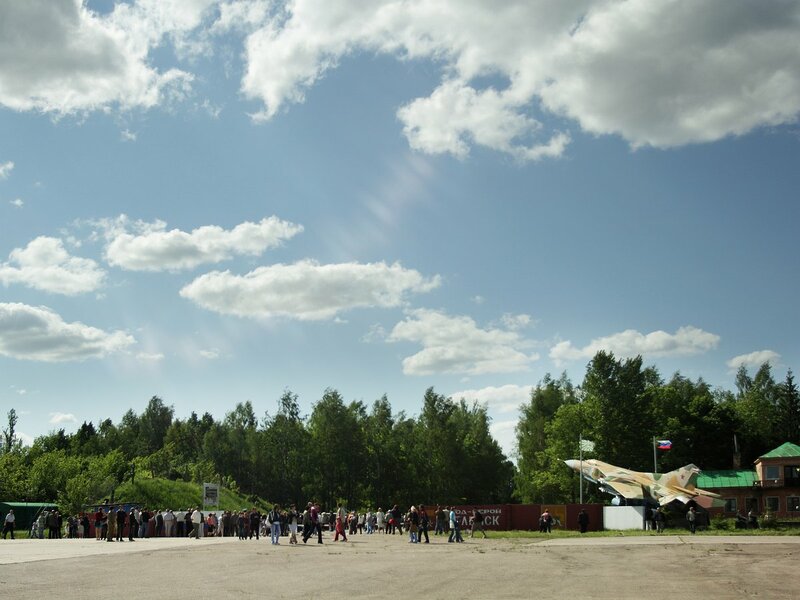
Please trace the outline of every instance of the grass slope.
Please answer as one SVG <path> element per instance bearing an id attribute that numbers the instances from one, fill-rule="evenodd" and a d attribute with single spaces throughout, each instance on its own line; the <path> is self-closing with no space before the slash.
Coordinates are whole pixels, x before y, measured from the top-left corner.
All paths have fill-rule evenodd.
<path id="1" fill-rule="evenodd" d="M 115 497 L 116 502 L 136 502 L 156 510 L 170 508 L 174 510 L 180 510 L 192 507 L 201 506 L 202 498 L 202 488 L 200 484 L 189 483 L 181 481 L 174 481 L 158 478 L 139 478 L 133 484 L 129 480 L 116 488 Z M 253 506 L 253 502 L 249 501 L 243 496 L 225 488 L 220 488 L 220 509 L 236 511 Z M 267 505 L 263 500 L 255 503 L 260 509 L 266 510 Z"/>

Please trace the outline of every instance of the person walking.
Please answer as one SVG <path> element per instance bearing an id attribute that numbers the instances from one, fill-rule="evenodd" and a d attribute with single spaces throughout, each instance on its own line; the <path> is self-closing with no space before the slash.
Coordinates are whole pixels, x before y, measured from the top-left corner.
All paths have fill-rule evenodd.
<path id="1" fill-rule="evenodd" d="M 581 509 L 578 515 L 578 522 L 581 534 L 588 532 L 589 517 L 585 509 Z"/>
<path id="2" fill-rule="evenodd" d="M 484 526 L 484 517 L 482 513 L 477 509 L 473 509 L 470 538 L 473 538 L 476 531 L 480 531 L 482 533 L 484 538 L 488 537 L 485 531 Z"/>
<path id="3" fill-rule="evenodd" d="M 191 515 L 192 530 L 191 537 L 199 540 L 201 536 L 201 531 L 203 524 L 203 516 L 198 507 L 196 507 Z"/>
<path id="4" fill-rule="evenodd" d="M 123 542 L 123 535 L 126 519 L 126 513 L 122 507 L 118 507 L 116 514 L 116 541 Z"/>
<path id="5" fill-rule="evenodd" d="M 376 525 L 378 532 L 382 533 L 386 533 L 385 524 L 385 514 L 379 506 L 376 515 Z"/>
<path id="6" fill-rule="evenodd" d="M 5 518 L 3 530 L 3 540 L 7 539 L 7 534 L 10 533 L 11 535 L 11 539 L 14 540 L 15 538 L 15 533 L 14 535 L 16 517 L 14 513 L 13 509 L 10 509 Z"/>
<path id="7" fill-rule="evenodd" d="M 440 506 L 437 505 L 435 513 L 435 528 L 434 535 L 443 535 L 445 530 L 445 525 L 446 517 L 444 509 Z"/>
<path id="8" fill-rule="evenodd" d="M 457 516 L 455 511 L 455 507 L 450 507 L 449 518 L 450 532 L 448 540 L 448 543 L 463 543 L 463 538 L 461 534 Z"/>
<path id="9" fill-rule="evenodd" d="M 289 544 L 298 544 L 297 535 L 299 516 L 296 506 L 292 504 L 287 514 L 287 519 L 289 531 Z"/>
<path id="10" fill-rule="evenodd" d="M 135 541 L 135 537 L 138 527 L 138 522 L 136 518 L 136 509 L 132 507 L 128 515 L 128 541 Z"/>
<path id="11" fill-rule="evenodd" d="M 695 535 L 696 529 L 696 521 L 697 517 L 696 512 L 694 507 L 692 505 L 686 515 L 686 518 L 688 522 L 690 532 Z"/>
<path id="12" fill-rule="evenodd" d="M 419 541 L 418 533 L 419 529 L 419 515 L 415 506 L 412 505 L 410 509 L 408 522 L 409 543 L 418 543 Z"/>
<path id="13" fill-rule="evenodd" d="M 281 533 L 281 518 L 280 507 L 277 503 L 268 514 L 267 519 L 270 524 L 271 530 L 271 543 L 274 545 L 279 545 L 279 541 Z"/>
<path id="14" fill-rule="evenodd" d="M 261 516 L 256 507 L 253 507 L 249 515 L 249 523 L 250 527 L 249 534 L 249 539 L 253 539 L 252 538 L 255 534 L 256 540 L 260 540 L 259 535 L 261 520 Z"/>
<path id="15" fill-rule="evenodd" d="M 546 508 L 540 517 L 540 532 L 545 533 L 551 533 L 552 523 L 552 517 L 550 513 L 549 514 L 549 509 Z"/>
<path id="16" fill-rule="evenodd" d="M 175 515 L 171 509 L 167 509 L 169 510 L 164 511 L 163 516 L 165 532 L 165 537 L 175 537 L 175 529 L 176 519 Z"/>
<path id="17" fill-rule="evenodd" d="M 117 510 L 112 507 L 108 510 L 107 521 L 107 541 L 111 542 L 115 541 L 116 535 L 117 514 Z"/>
<path id="18" fill-rule="evenodd" d="M 429 530 L 429 517 L 424 505 L 420 505 L 418 510 L 419 514 L 419 528 L 418 541 L 421 541 L 422 536 L 424 535 L 426 544 L 429 543 L 428 528 Z"/>
<path id="19" fill-rule="evenodd" d="M 335 533 L 334 542 L 338 541 L 339 536 L 341 535 L 343 539 L 340 541 L 347 542 L 347 537 L 345 531 L 345 526 L 341 517 L 337 512 L 336 516 L 335 527 Z"/>

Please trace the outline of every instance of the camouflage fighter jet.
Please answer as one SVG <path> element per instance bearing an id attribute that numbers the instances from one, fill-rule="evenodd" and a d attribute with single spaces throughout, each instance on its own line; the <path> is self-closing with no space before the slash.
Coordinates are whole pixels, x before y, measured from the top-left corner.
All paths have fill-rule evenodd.
<path id="1" fill-rule="evenodd" d="M 566 464 L 589 481 L 598 484 L 600 490 L 627 499 L 643 500 L 648 498 L 654 500 L 663 506 L 675 500 L 687 503 L 692 500 L 705 508 L 718 504 L 713 499 L 720 499 L 719 495 L 696 487 L 695 485 L 700 469 L 694 465 L 690 464 L 668 473 L 645 473 L 622 468 L 594 459 L 588 459 L 582 461 L 582 471 L 580 460 L 565 460 Z"/>

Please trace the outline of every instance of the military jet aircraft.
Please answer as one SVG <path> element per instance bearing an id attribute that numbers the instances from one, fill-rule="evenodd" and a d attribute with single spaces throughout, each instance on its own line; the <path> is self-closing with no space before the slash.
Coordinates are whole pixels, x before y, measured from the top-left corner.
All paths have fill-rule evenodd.
<path id="1" fill-rule="evenodd" d="M 690 464 L 668 473 L 645 473 L 622 468 L 594 459 L 589 459 L 581 461 L 575 460 L 566 460 L 565 463 L 589 481 L 598 484 L 600 490 L 622 498 L 640 500 L 651 499 L 663 506 L 675 500 L 685 503 L 693 500 L 705 508 L 715 505 L 714 499 L 720 499 L 719 495 L 696 487 L 695 485 L 700 469 L 694 465 Z"/>

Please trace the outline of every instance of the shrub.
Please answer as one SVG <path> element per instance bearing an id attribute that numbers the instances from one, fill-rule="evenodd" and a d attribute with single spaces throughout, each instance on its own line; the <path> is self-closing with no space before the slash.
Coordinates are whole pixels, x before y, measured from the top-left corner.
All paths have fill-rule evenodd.
<path id="1" fill-rule="evenodd" d="M 711 529 L 716 530 L 720 530 L 727 531 L 732 529 L 735 527 L 734 520 L 726 517 L 721 514 L 719 514 L 712 517 L 711 522 Z"/>

